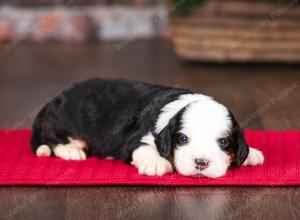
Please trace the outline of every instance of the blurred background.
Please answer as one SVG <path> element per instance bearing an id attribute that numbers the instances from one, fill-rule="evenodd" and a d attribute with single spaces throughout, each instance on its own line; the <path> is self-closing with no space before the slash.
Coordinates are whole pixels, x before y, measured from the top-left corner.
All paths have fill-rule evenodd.
<path id="1" fill-rule="evenodd" d="M 188 88 L 214 97 L 232 109 L 243 126 L 247 128 L 264 129 L 299 129 L 298 108 L 300 104 L 299 96 L 300 26 L 300 9 L 298 0 L 111 0 L 0 0 L 0 81 L 1 113 L 0 128 L 29 128 L 37 112 L 46 101 L 74 82 L 92 77 L 129 78 L 148 82 Z"/>

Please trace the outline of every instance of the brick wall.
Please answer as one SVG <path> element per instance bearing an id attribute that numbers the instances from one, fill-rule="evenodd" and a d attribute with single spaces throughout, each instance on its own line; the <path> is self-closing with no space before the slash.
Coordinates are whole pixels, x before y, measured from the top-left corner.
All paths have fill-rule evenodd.
<path id="1" fill-rule="evenodd" d="M 125 39 L 130 40 L 138 38 L 145 38 L 159 36 L 164 36 L 168 35 L 167 20 L 167 14 L 165 8 L 161 6 L 140 6 L 136 7 L 120 6 L 109 7 L 98 5 L 75 6 L 69 2 L 62 4 L 58 4 L 54 6 L 32 7 L 19 7 L 8 5 L 4 5 L 0 6 L 0 41 L 7 41 L 12 42 L 23 40 L 43 41 L 48 40 L 76 41 L 95 40 L 120 39 Z M 21 2 L 27 4 L 36 2 L 36 0 L 16 0 L 15 3 L 18 4 Z M 41 0 L 38 2 L 57 2 L 54 0 Z M 88 2 L 96 2 L 99 0 L 88 0 Z M 58 3 L 63 0 L 57 0 Z"/>

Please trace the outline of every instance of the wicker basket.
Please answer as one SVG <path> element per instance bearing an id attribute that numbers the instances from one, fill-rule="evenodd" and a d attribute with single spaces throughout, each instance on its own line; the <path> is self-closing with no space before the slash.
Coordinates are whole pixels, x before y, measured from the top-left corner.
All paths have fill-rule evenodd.
<path id="1" fill-rule="evenodd" d="M 188 16 L 173 16 L 172 19 L 173 40 L 176 52 L 179 57 L 189 60 L 208 62 L 300 62 L 300 7 L 296 5 L 296 0 L 283 5 L 274 5 L 266 3 L 262 3 L 245 1 L 233 1 L 229 2 L 221 1 L 209 1 L 203 6 L 194 8 Z"/>

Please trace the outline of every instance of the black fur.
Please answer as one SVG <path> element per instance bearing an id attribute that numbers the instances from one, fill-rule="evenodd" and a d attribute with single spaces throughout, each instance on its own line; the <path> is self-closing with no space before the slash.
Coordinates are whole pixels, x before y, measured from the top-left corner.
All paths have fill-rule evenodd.
<path id="1" fill-rule="evenodd" d="M 177 133 L 181 128 L 182 127 L 181 122 L 182 115 L 185 111 L 186 107 L 181 110 L 171 119 L 170 120 L 168 124 L 160 133 L 155 136 L 155 143 L 161 156 L 165 157 L 169 160 L 171 160 L 173 156 L 173 150 L 176 146 L 176 138 L 175 138 Z"/>
<path id="2" fill-rule="evenodd" d="M 230 151 L 233 153 L 234 157 L 232 163 L 233 165 L 237 166 L 241 166 L 246 159 L 248 155 L 249 151 L 249 147 L 246 142 L 245 139 L 244 132 L 243 128 L 239 126 L 232 113 L 230 112 L 229 111 L 229 116 L 231 119 L 233 126 L 230 136 L 231 143 L 230 147 Z"/>
<path id="3" fill-rule="evenodd" d="M 60 143 L 64 144 L 68 143 L 67 137 L 79 138 L 85 140 L 89 148 L 89 154 L 101 157 L 111 156 L 130 163 L 132 151 L 140 145 L 141 138 L 149 132 L 153 132 L 156 120 L 163 106 L 176 99 L 179 95 L 193 93 L 185 89 L 168 87 L 156 85 L 150 85 L 145 83 L 120 79 L 114 80 L 96 78 L 83 82 L 75 84 L 69 89 L 64 91 L 57 96 L 44 106 L 37 116 L 33 125 L 33 130 L 31 142 L 33 152 L 42 144 L 46 144 L 52 147 Z M 170 149 L 165 152 L 161 151 L 164 155 L 170 153 Z M 160 142 L 162 142 L 164 134 L 160 134 Z"/>

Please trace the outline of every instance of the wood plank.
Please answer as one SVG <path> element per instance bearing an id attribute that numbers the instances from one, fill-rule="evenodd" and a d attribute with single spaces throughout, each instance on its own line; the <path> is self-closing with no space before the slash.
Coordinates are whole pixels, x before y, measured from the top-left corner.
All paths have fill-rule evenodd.
<path id="1" fill-rule="evenodd" d="M 289 4 L 281 9 L 281 14 L 265 13 L 266 17 L 256 16 L 249 17 L 248 13 L 243 16 L 244 10 L 240 10 L 239 14 L 235 14 L 236 10 L 233 5 L 225 6 L 223 2 L 211 2 L 201 8 L 207 8 L 207 13 L 200 13 L 198 8 L 192 14 L 186 17 L 173 17 L 173 28 L 174 32 L 173 39 L 178 55 L 186 59 L 199 60 L 208 60 L 213 61 L 214 57 L 218 62 L 223 61 L 251 61 L 271 61 L 294 62 L 299 61 L 300 45 L 299 39 L 300 35 L 299 27 L 300 23 L 295 19 L 287 19 L 287 14 L 284 18 L 280 15 L 285 15 L 294 5 Z M 217 13 L 224 10 L 227 12 L 234 11 L 235 17 L 227 14 Z M 247 4 L 248 9 L 255 8 L 256 4 Z M 235 7 L 241 7 L 245 7 L 243 2 Z M 271 10 L 270 6 L 266 6 L 263 10 Z"/>
<path id="2" fill-rule="evenodd" d="M 5 219 L 20 219 L 24 220 L 41 219 L 64 219 L 65 215 L 66 192 L 63 188 L 47 187 L 30 187 L 26 188 L 22 187 L 0 187 L 0 218 L 4 220 Z"/>
<path id="3" fill-rule="evenodd" d="M 241 38 L 230 39 L 222 38 L 197 38 L 197 39 L 178 36 L 174 36 L 173 39 L 174 43 L 179 47 L 195 49 L 220 49 L 220 53 L 223 50 L 227 50 L 229 53 L 232 49 L 239 50 L 252 50 L 252 51 L 256 50 L 270 52 L 274 52 L 279 51 L 297 55 L 299 53 L 300 55 L 300 42 L 281 41 L 259 40 L 244 40 Z"/>
<path id="4" fill-rule="evenodd" d="M 174 18 L 172 22 L 176 25 L 183 25 L 196 28 L 197 26 L 202 27 L 238 27 L 250 28 L 255 27 L 262 27 L 267 29 L 284 30 L 292 29 L 300 27 L 300 23 L 296 20 L 291 20 L 285 21 L 287 20 L 267 19 L 256 19 L 242 18 L 242 17 L 238 19 L 237 18 L 223 17 L 213 17 L 215 16 L 209 17 L 197 18 L 193 16 L 188 16 L 183 19 L 179 17 L 178 18 Z"/>
<path id="5" fill-rule="evenodd" d="M 298 115 L 289 110 L 291 105 L 300 106 L 300 100 L 299 96 L 300 92 L 300 77 L 295 77 L 289 74 L 285 75 L 285 80 L 281 80 L 280 78 L 276 77 L 270 77 L 268 83 L 259 83 L 254 87 L 252 89 L 255 102 L 258 106 L 268 106 L 267 110 L 261 114 L 261 121 L 265 127 L 280 127 L 280 129 L 291 129 L 289 127 L 300 128 L 300 124 L 297 119 Z"/>
<path id="6" fill-rule="evenodd" d="M 297 4 L 298 1 L 296 0 L 287 1 L 283 3 L 277 5 L 264 2 L 244 1 L 239 0 L 235 1 L 210 1 L 205 5 L 201 7 L 197 7 L 193 10 L 197 14 L 217 14 L 221 13 L 226 14 L 235 14 L 239 15 L 241 14 L 246 15 L 263 16 L 267 14 L 274 17 L 277 14 L 288 14 L 288 16 L 299 17 L 300 15 L 300 8 Z"/>
<path id="7" fill-rule="evenodd" d="M 251 61 L 252 62 L 282 62 L 291 63 L 300 62 L 300 54 L 295 54 L 284 53 L 277 51 L 277 53 L 265 51 L 251 51 L 247 50 L 241 51 L 235 49 L 231 51 L 227 50 L 222 50 L 216 49 L 218 50 L 206 49 L 207 50 L 196 48 L 192 49 L 190 48 L 186 49 L 183 47 L 176 47 L 176 53 L 182 58 L 188 60 L 198 61 L 200 60 L 204 62 L 206 61 L 215 62 L 243 62 L 243 63 Z"/>
<path id="8" fill-rule="evenodd" d="M 266 39 L 270 40 L 289 41 L 299 43 L 300 35 L 300 30 L 292 30 L 294 29 L 283 31 L 277 30 L 263 29 L 265 28 L 259 29 L 254 27 L 250 29 L 245 28 L 241 27 L 237 28 L 227 27 L 218 28 L 204 27 L 190 27 L 183 25 L 177 26 L 172 27 L 172 31 L 173 35 L 180 37 L 193 38 L 191 39 L 198 38 L 216 38 L 235 39 L 237 38 L 247 40 L 262 40 Z"/>

